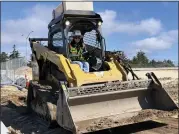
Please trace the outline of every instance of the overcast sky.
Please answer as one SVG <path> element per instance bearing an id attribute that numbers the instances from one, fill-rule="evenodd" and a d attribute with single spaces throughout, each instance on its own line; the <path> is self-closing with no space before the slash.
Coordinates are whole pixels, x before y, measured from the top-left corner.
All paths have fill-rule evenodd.
<path id="1" fill-rule="evenodd" d="M 148 57 L 151 59 L 161 60 L 166 59 L 170 59 L 178 63 L 178 2 L 94 2 L 94 8 L 96 12 L 100 13 L 104 21 L 103 26 L 103 33 L 106 39 L 107 49 L 112 50 L 116 49 L 125 51 L 128 56 L 131 57 L 135 55 L 136 51 L 141 50 L 145 51 Z M 34 31 L 29 37 L 47 37 L 48 31 L 47 26 L 50 21 L 52 17 L 52 10 L 61 2 L 2 2 L 1 7 L 1 22 L 1 51 L 5 51 L 8 52 L 12 51 L 12 45 L 16 44 L 18 49 L 25 52 L 26 48 L 26 38 L 29 32 L 33 30 Z M 28 43 L 28 54 L 31 54 L 30 49 Z"/>

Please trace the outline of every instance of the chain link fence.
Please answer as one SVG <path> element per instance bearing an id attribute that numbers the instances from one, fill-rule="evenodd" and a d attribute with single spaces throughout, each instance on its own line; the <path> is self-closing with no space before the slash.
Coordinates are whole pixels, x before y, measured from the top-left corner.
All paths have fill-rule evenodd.
<path id="1" fill-rule="evenodd" d="M 18 84 L 16 85 L 24 86 L 25 82 L 25 78 L 24 78 L 25 76 L 20 74 L 18 70 L 18 74 L 17 71 L 18 69 L 22 67 L 27 67 L 27 63 L 25 59 L 25 57 L 20 57 L 22 58 L 17 58 L 10 60 L 9 60 L 5 62 L 1 62 L 1 85 Z"/>

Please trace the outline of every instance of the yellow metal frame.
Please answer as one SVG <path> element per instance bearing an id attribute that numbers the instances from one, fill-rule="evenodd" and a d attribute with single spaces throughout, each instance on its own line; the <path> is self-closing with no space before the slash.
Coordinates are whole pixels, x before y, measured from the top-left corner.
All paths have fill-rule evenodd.
<path id="1" fill-rule="evenodd" d="M 110 68 L 110 70 L 109 71 L 91 72 L 87 73 L 81 70 L 80 66 L 78 64 L 74 64 L 70 63 L 70 60 L 69 60 L 62 55 L 57 54 L 58 58 L 59 56 L 60 64 L 61 64 L 59 69 L 63 72 L 64 72 L 65 75 L 70 84 L 74 86 L 81 86 L 85 84 L 96 83 L 103 82 L 107 82 L 120 80 L 124 81 L 125 79 L 126 81 L 127 75 L 121 65 L 117 62 L 112 61 L 110 62 L 106 62 L 106 64 L 108 64 Z"/>

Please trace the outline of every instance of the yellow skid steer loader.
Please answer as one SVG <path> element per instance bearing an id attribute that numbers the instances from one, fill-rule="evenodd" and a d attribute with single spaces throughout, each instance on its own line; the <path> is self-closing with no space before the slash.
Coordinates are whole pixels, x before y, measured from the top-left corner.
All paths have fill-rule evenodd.
<path id="1" fill-rule="evenodd" d="M 28 97 L 27 101 L 29 110 L 33 111 L 45 119 L 49 121 L 49 124 L 53 124 L 53 122 L 57 122 L 59 126 L 75 134 L 86 133 L 103 129 L 106 129 L 119 126 L 125 120 L 138 115 L 142 111 L 149 109 L 154 109 L 167 111 L 171 111 L 177 109 L 176 105 L 164 89 L 154 73 L 147 73 L 145 76 L 149 78 L 144 80 L 138 78 L 127 63 L 124 62 L 119 54 L 106 51 L 105 38 L 102 36 L 101 27 L 103 21 L 100 15 L 93 11 L 71 10 L 62 11 L 62 14 L 52 19 L 48 26 L 49 31 L 48 38 L 31 38 L 29 39 L 32 52 L 33 80 L 30 82 L 28 90 Z M 83 37 L 83 41 L 86 45 L 86 48 L 88 52 L 85 56 L 86 61 L 90 64 L 90 68 L 89 72 L 84 72 L 78 64 L 72 63 L 71 57 L 69 51 L 69 44 L 72 38 L 71 33 L 75 30 L 80 30 Z M 128 80 L 128 73 L 133 74 L 133 80 Z M 46 41 L 48 45 L 43 47 L 41 41 Z"/>

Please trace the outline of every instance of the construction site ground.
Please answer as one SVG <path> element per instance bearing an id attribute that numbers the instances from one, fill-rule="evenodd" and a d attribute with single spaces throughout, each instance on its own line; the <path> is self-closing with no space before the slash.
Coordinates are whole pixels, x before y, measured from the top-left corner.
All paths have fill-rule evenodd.
<path id="1" fill-rule="evenodd" d="M 67 134 L 64 130 L 59 127 L 53 128 L 47 128 L 47 123 L 42 119 L 36 115 L 27 113 L 26 110 L 26 105 L 27 89 L 19 90 L 16 87 L 12 86 L 5 86 L 1 87 L 1 120 L 9 130 L 13 134 Z M 96 132 L 92 132 L 91 134 L 116 134 L 120 133 L 125 134 L 125 133 L 146 134 L 178 134 L 178 111 L 174 112 L 175 113 L 166 112 L 148 111 L 148 113 L 142 114 L 137 117 L 137 119 L 133 117 L 133 120 L 138 120 L 141 118 L 145 118 L 144 116 L 152 115 L 152 114 L 158 117 L 161 117 L 156 120 L 153 120 L 140 123 L 135 123 L 131 125 L 126 125 L 119 127 L 106 130 L 104 130 Z M 178 106 L 178 78 L 167 77 L 163 77 L 159 79 L 162 83 L 166 90 Z M 171 115 L 173 116 L 169 118 L 170 114 Z"/>

